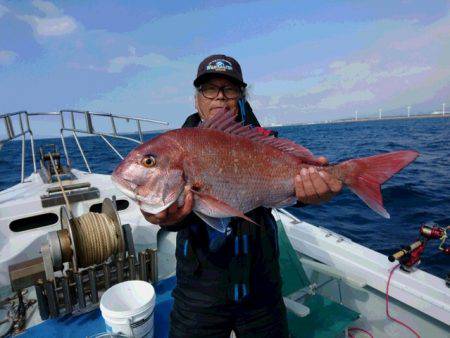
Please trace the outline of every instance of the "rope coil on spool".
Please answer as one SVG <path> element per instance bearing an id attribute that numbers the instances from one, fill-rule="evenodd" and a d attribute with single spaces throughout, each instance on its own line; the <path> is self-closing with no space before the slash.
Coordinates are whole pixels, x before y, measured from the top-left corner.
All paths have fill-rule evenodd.
<path id="1" fill-rule="evenodd" d="M 62 255 L 65 257 L 70 256 L 75 271 L 79 268 L 84 268 L 96 264 L 100 264 L 106 261 L 110 256 L 117 255 L 123 255 L 125 246 L 121 225 L 118 215 L 113 203 L 109 198 L 105 198 L 102 204 L 102 213 L 89 212 L 78 217 L 70 217 L 66 207 L 61 207 L 61 218 L 62 230 L 58 231 L 59 241 L 61 244 L 66 237 L 71 246 L 61 245 Z"/>
<path id="2" fill-rule="evenodd" d="M 78 263 L 80 267 L 86 267 L 104 262 L 109 257 L 118 253 L 119 249 L 119 243 L 120 239 L 117 235 L 114 222 L 105 214 L 90 212 L 72 219 L 73 233 L 75 240 L 78 245 L 77 251 L 78 253 Z"/>
<path id="3" fill-rule="evenodd" d="M 60 210 L 61 230 L 57 231 L 57 235 L 51 234 L 48 236 L 52 259 L 54 268 L 62 268 L 62 262 L 71 261 L 74 271 L 78 269 L 105 262 L 109 257 L 119 254 L 123 258 L 125 246 L 121 223 L 117 211 L 115 204 L 108 198 L 104 199 L 102 205 L 102 213 L 89 212 L 78 217 L 74 217 L 69 200 L 67 196 L 57 170 L 54 160 L 51 153 L 49 153 L 50 160 L 54 168 L 61 191 L 65 201 L 65 206 L 62 206 Z"/>

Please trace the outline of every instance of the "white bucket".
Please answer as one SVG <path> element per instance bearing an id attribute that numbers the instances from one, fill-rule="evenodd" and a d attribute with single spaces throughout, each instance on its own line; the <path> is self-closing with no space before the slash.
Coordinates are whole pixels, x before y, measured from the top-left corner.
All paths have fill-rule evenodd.
<path id="1" fill-rule="evenodd" d="M 106 291 L 101 298 L 100 303 L 100 307 L 102 315 L 105 321 L 107 331 L 113 333 L 120 333 L 130 337 L 134 337 L 138 338 L 145 337 L 153 337 L 153 326 L 154 318 L 153 318 L 155 302 L 155 291 L 151 284 L 147 282 L 136 280 L 131 281 L 126 281 L 115 285 Z"/>

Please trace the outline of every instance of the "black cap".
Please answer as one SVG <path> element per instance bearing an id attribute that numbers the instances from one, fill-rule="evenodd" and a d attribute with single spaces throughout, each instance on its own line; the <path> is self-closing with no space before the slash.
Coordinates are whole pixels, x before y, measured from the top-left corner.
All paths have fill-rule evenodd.
<path id="1" fill-rule="evenodd" d="M 243 80 L 241 68 L 238 62 L 233 58 L 229 56 L 217 54 L 218 55 L 212 55 L 204 59 L 200 64 L 197 72 L 197 76 L 193 83 L 196 88 L 207 79 L 211 75 L 219 75 L 228 78 L 233 81 L 244 87 L 248 86 Z"/>

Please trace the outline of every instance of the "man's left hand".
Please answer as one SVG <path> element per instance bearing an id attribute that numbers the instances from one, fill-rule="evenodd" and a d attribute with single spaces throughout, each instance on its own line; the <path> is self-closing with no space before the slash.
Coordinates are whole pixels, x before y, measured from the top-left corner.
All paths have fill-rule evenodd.
<path id="1" fill-rule="evenodd" d="M 342 182 L 327 173 L 328 172 L 318 170 L 312 166 L 311 167 L 302 169 L 299 175 L 295 176 L 295 191 L 297 199 L 304 204 L 317 204 L 328 201 L 342 190 Z M 328 160 L 324 157 L 319 157 L 318 159 L 324 166 L 328 164 Z"/>

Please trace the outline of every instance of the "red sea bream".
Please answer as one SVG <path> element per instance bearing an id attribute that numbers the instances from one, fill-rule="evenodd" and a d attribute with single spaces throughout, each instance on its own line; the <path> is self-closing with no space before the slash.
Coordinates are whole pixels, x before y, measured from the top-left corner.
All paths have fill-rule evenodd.
<path id="1" fill-rule="evenodd" d="M 321 166 L 309 150 L 289 140 L 263 135 L 259 131 L 235 122 L 235 116 L 228 112 L 222 112 L 195 128 L 184 128 L 166 132 L 137 147 L 121 162 L 112 175 L 113 182 L 127 195 L 138 202 L 142 210 L 154 214 L 164 210 L 174 203 L 181 203 L 184 197 L 184 186 L 190 186 L 194 194 L 194 211 L 210 225 L 220 231 L 226 231 L 219 218 L 240 217 L 250 220 L 243 214 L 260 206 L 271 207 L 279 207 L 291 205 L 296 202 L 294 185 L 294 178 L 304 168 L 315 166 L 319 171 L 323 170 L 340 180 L 366 203 L 371 208 L 384 217 L 390 217 L 383 206 L 380 185 L 417 158 L 418 153 L 412 150 L 398 151 L 364 158 L 354 159 L 333 165 Z"/>

